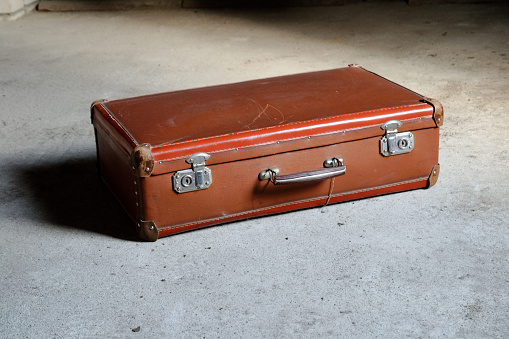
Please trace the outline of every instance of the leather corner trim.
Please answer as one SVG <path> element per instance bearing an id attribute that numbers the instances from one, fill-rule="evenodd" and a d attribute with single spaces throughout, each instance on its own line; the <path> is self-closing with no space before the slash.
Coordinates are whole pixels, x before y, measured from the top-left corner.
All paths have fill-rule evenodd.
<path id="1" fill-rule="evenodd" d="M 428 188 L 429 188 L 435 185 L 438 179 L 440 171 L 440 165 L 438 164 L 431 169 L 430 175 L 428 179 Z"/>
<path id="2" fill-rule="evenodd" d="M 108 102 L 108 100 L 106 99 L 101 99 L 97 100 L 92 103 L 90 108 L 92 109 L 95 105 L 106 102 Z"/>
<path id="3" fill-rule="evenodd" d="M 142 239 L 153 242 L 157 240 L 159 236 L 159 231 L 154 222 L 152 221 L 145 221 L 139 220 L 137 224 L 137 230 L 138 236 Z"/>
<path id="4" fill-rule="evenodd" d="M 93 124 L 93 110 L 96 105 L 109 101 L 106 99 L 100 99 L 95 101 L 91 104 L 90 108 L 91 114 L 91 121 Z"/>
<path id="5" fill-rule="evenodd" d="M 439 127 L 443 125 L 444 115 L 443 107 L 441 103 L 438 100 L 430 98 L 425 98 L 425 100 L 424 101 L 432 105 L 434 109 L 433 118 L 435 122 L 437 127 Z"/>
<path id="6" fill-rule="evenodd" d="M 151 145 L 146 143 L 138 145 L 134 148 L 131 154 L 131 165 L 134 172 L 136 176 L 141 177 L 149 177 L 151 174 L 154 167 L 154 161 L 151 150 Z"/>

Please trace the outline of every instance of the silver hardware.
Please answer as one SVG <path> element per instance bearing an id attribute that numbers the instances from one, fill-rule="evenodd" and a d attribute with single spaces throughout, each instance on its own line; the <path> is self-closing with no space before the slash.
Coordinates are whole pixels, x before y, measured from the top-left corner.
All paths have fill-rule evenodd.
<path id="1" fill-rule="evenodd" d="M 209 159 L 210 155 L 203 153 L 196 153 L 187 158 L 186 162 L 191 165 L 191 169 L 182 170 L 175 173 L 172 178 L 173 180 L 173 188 L 178 193 L 184 193 L 199 190 L 207 189 L 212 183 L 212 177 L 211 170 L 205 166 L 205 162 Z"/>
<path id="2" fill-rule="evenodd" d="M 323 163 L 324 168 L 322 169 L 300 172 L 280 176 L 280 170 L 277 168 L 269 168 L 264 170 L 259 173 L 258 178 L 261 181 L 269 180 L 271 182 L 275 185 L 294 184 L 305 183 L 324 180 L 346 174 L 346 168 L 343 164 L 343 159 L 338 157 L 326 159 Z"/>
<path id="3" fill-rule="evenodd" d="M 270 168 L 263 170 L 259 173 L 258 178 L 260 181 L 271 180 L 278 176 L 280 173 L 280 169 L 275 167 L 274 168 Z M 323 163 L 323 167 L 326 168 L 339 167 L 344 165 L 344 163 L 343 158 L 337 157 L 332 157 L 334 158 L 329 158 L 324 161 Z"/>
<path id="4" fill-rule="evenodd" d="M 398 132 L 397 129 L 402 126 L 402 122 L 395 120 L 385 122 L 380 128 L 385 131 L 385 135 L 381 138 L 380 143 L 380 153 L 384 156 L 388 156 L 402 154 L 411 152 L 414 147 L 414 135 L 410 132 Z"/>
<path id="5" fill-rule="evenodd" d="M 342 175 L 346 173 L 346 166 L 339 166 L 337 167 L 327 168 L 316 170 L 302 172 L 285 175 L 281 176 L 277 176 L 271 179 L 271 182 L 275 185 L 297 184 L 302 183 L 306 183 L 325 180 L 336 177 Z"/>
<path id="6" fill-rule="evenodd" d="M 276 176 L 279 175 L 280 171 L 279 168 L 269 168 L 271 169 L 267 169 L 260 172 L 258 177 L 260 181 L 268 180 L 271 179 Z"/>
<path id="7" fill-rule="evenodd" d="M 342 158 L 338 158 L 334 157 L 335 158 L 329 158 L 324 161 L 323 166 L 326 168 L 336 167 L 343 166 L 344 163 Z"/>

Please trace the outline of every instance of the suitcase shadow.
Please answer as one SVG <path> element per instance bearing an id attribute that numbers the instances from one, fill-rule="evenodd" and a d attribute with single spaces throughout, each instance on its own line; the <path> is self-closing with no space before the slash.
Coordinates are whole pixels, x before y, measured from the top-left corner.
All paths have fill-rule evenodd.
<path id="1" fill-rule="evenodd" d="M 138 240 L 132 223 L 120 205 L 99 179 L 96 170 L 96 158 L 91 156 L 87 158 L 66 160 L 60 163 L 51 163 L 22 170 L 24 182 L 29 186 L 34 202 L 42 214 L 43 220 L 49 223 L 67 227 L 71 227 L 102 234 L 125 240 Z M 41 214 L 37 213 L 38 222 Z"/>

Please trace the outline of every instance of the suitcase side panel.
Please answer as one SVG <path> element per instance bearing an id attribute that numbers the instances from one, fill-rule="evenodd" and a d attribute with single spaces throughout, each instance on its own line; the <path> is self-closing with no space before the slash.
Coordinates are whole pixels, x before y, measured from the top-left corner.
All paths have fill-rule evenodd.
<path id="1" fill-rule="evenodd" d="M 178 194 L 173 190 L 171 177 L 172 173 L 144 178 L 143 185 L 144 206 L 147 220 L 152 220 L 159 229 L 159 236 L 167 235 L 227 221 L 309 207 L 403 190 L 427 187 L 431 169 L 438 163 L 438 128 L 413 131 L 416 145 L 412 152 L 390 157 L 382 157 L 379 152 L 379 137 L 370 138 L 327 146 L 291 152 L 228 163 L 209 166 L 213 174 L 213 184 L 206 190 Z M 325 158 L 342 157 L 347 170 L 346 174 L 333 179 L 319 182 L 286 186 L 275 186 L 268 181 L 258 181 L 258 173 L 267 168 L 278 167 L 283 174 L 320 169 Z"/>
<path id="2" fill-rule="evenodd" d="M 96 136 L 97 164 L 98 171 L 101 179 L 113 194 L 132 220 L 136 223 L 141 217 L 139 202 L 139 179 L 134 174 L 130 165 L 130 156 L 115 140 L 101 124 L 95 122 L 94 127 Z"/>
<path id="3" fill-rule="evenodd" d="M 132 136 L 130 132 L 123 126 L 119 120 L 115 118 L 114 114 L 108 109 L 106 105 L 109 102 L 106 100 L 98 100 L 92 104 L 91 109 L 91 117 L 93 125 L 100 124 L 108 135 L 112 138 L 114 138 L 117 145 L 121 147 L 124 151 L 129 152 L 137 145 L 139 144 Z"/>
<path id="4" fill-rule="evenodd" d="M 292 152 L 240 161 L 207 166 L 211 170 L 213 183 L 208 189 L 179 194 L 174 191 L 172 180 L 173 173 L 144 178 L 142 182 L 144 204 L 147 220 L 153 220 L 157 226 L 181 224 L 199 220 L 205 220 L 248 211 L 283 203 L 316 198 L 326 200 L 330 185 L 327 181 L 297 185 L 280 186 L 276 187 L 268 181 L 259 181 L 258 176 L 261 171 L 274 166 L 279 168 L 286 173 L 307 171 L 320 168 L 326 158 L 324 150 L 316 149 L 322 151 L 310 158 L 310 152 Z"/>
<path id="5" fill-rule="evenodd" d="M 425 188 L 428 184 L 428 177 L 407 181 L 366 189 L 337 194 L 328 201 L 328 197 L 324 198 L 322 197 L 276 205 L 261 209 L 248 211 L 206 220 L 198 221 L 166 227 L 162 227 L 158 232 L 158 237 L 162 237 L 189 231 L 197 229 L 250 218 L 270 215 L 331 204 L 341 202 L 365 198 L 380 195 L 393 193 L 416 189 Z"/>

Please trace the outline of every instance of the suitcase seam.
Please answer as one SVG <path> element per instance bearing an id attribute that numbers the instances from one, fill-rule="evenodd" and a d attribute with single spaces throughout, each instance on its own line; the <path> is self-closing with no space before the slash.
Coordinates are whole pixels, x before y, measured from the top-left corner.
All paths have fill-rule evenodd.
<path id="1" fill-rule="evenodd" d="M 376 73 L 373 71 L 367 69 L 359 65 L 359 67 L 358 68 L 366 72 L 378 77 L 399 87 L 405 90 L 422 98 L 423 99 L 425 99 L 426 98 L 422 95 L 402 85 Z"/>
<path id="2" fill-rule="evenodd" d="M 99 121 L 96 121 L 96 123 L 95 127 L 97 128 L 97 127 L 101 128 L 102 132 L 106 133 L 110 138 L 111 141 L 126 154 L 129 155 L 129 152 L 126 151 L 124 146 L 119 143 L 114 136 L 113 134 L 108 131 L 104 125 L 104 124 Z"/>
<path id="3" fill-rule="evenodd" d="M 337 115 L 329 117 L 315 119 L 295 122 L 291 123 L 285 124 L 284 125 L 289 126 L 302 124 L 311 121 L 322 121 L 334 119 L 340 117 L 345 117 L 357 115 L 366 113 L 371 112 L 379 112 L 387 110 L 414 107 L 423 105 L 427 105 L 422 103 L 406 105 L 374 109 L 376 110 L 368 110 L 359 112 L 343 114 L 344 115 Z M 231 134 L 241 134 L 251 132 L 263 131 L 272 129 L 283 125 L 276 125 L 257 129 L 253 129 L 225 134 L 195 139 L 173 143 L 169 142 L 156 145 L 153 147 L 157 147 L 169 145 L 180 145 L 192 142 L 205 140 L 212 139 L 225 136 Z"/>
<path id="4" fill-rule="evenodd" d="M 379 186 L 372 188 L 361 189 L 347 192 L 339 193 L 331 195 L 331 197 L 338 197 L 346 195 L 360 193 L 367 192 L 373 190 L 386 188 L 406 184 L 427 180 L 427 177 L 420 177 L 420 178 L 404 181 L 396 183 Z"/>
<path id="5" fill-rule="evenodd" d="M 262 212 L 281 207 L 291 206 L 292 205 L 326 199 L 328 197 L 325 196 L 315 198 L 296 201 L 263 208 L 254 210 L 247 211 L 226 216 L 209 219 L 197 222 L 190 223 L 178 225 L 167 227 L 161 227 L 160 231 L 172 230 L 213 222 L 231 218 L 233 218 L 252 213 Z M 408 184 L 420 181 L 427 180 L 427 177 L 420 178 L 384 185 L 366 189 L 355 190 L 347 192 L 331 195 L 331 197 L 338 197 L 346 195 L 366 192 L 374 190 L 387 188 L 401 185 Z"/>
<path id="6" fill-rule="evenodd" d="M 100 106 L 104 108 L 105 109 L 105 113 L 123 130 L 126 135 L 134 144 L 138 144 L 137 140 L 133 137 L 127 129 L 113 114 L 110 109 L 105 106 L 104 104 L 100 103 Z"/>
<path id="7" fill-rule="evenodd" d="M 109 136 L 111 141 L 120 149 L 126 154 L 129 155 L 129 153 L 125 148 L 125 147 L 118 142 L 113 134 L 108 131 L 104 125 L 104 124 L 99 121 L 96 120 L 96 126 L 95 124 L 96 129 L 97 127 L 101 128 L 103 132 Z"/>
<path id="8" fill-rule="evenodd" d="M 209 151 L 207 153 L 211 154 L 234 150 L 237 149 L 243 149 L 260 146 L 273 144 L 275 142 L 271 141 L 267 142 L 238 147 L 227 148 L 219 150 Z M 370 128 L 380 126 L 377 124 L 369 125 L 361 127 L 357 127 L 343 130 L 341 131 L 354 131 L 356 130 Z M 178 156 L 180 157 L 176 157 L 158 160 L 159 163 L 164 162 L 168 162 L 181 159 L 186 157 Z M 338 131 L 331 132 L 321 133 L 309 135 L 315 137 L 320 136 L 324 136 L 339 133 Z M 297 137 L 284 139 L 280 139 L 281 142 L 296 140 L 301 139 L 306 139 L 307 137 Z M 415 120 L 419 120 L 427 116 L 419 116 L 421 117 L 399 120 L 405 122 Z M 194 141 L 199 139 L 191 140 L 189 141 Z"/>
<path id="9" fill-rule="evenodd" d="M 290 206 L 295 204 L 309 202 L 326 199 L 326 196 L 323 196 L 314 198 L 296 201 L 273 206 L 267 207 L 261 209 L 251 210 L 234 214 L 227 216 L 220 217 L 204 220 L 203 221 L 184 224 L 181 225 L 171 226 L 167 228 L 161 226 L 161 230 L 168 230 L 181 228 L 191 226 L 202 224 L 204 223 L 217 221 L 234 217 L 241 216 L 247 214 L 266 211 L 272 209 L 280 207 Z"/>

